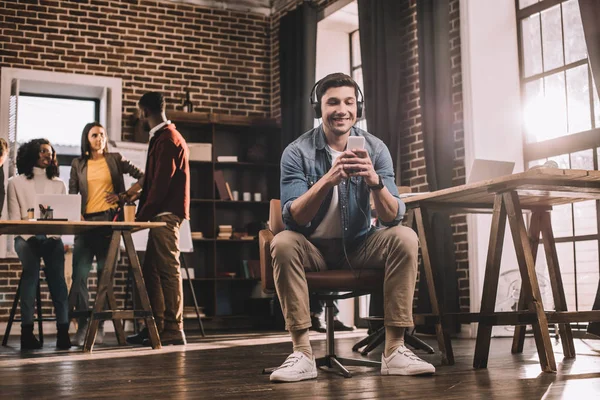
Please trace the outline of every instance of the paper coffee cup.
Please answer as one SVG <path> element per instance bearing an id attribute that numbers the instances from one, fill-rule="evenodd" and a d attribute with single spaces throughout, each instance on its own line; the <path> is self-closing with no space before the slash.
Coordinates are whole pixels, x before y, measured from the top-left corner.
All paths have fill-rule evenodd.
<path id="1" fill-rule="evenodd" d="M 127 222 L 135 222 L 135 218 L 136 206 L 135 204 L 126 204 L 124 207 L 124 221 Z"/>

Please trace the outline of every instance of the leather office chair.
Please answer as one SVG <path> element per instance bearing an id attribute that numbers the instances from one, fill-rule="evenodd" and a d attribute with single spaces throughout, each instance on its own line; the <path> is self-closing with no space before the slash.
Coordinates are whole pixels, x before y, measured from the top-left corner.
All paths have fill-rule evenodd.
<path id="1" fill-rule="evenodd" d="M 325 308 L 327 324 L 326 339 L 326 354 L 316 359 L 317 367 L 326 366 L 338 371 L 345 377 L 351 377 L 351 373 L 343 366 L 362 366 L 381 367 L 381 362 L 360 359 L 342 358 L 335 355 L 333 319 L 334 300 L 351 298 L 383 290 L 384 269 L 362 269 L 359 280 L 352 270 L 331 270 L 316 272 L 306 272 L 306 278 L 310 292 L 314 293 L 318 299 L 324 300 L 326 304 Z M 270 250 L 270 243 L 276 234 L 285 229 L 282 218 L 280 200 L 270 200 L 270 228 L 259 231 L 259 251 L 261 266 L 261 283 L 264 291 L 273 293 L 275 289 L 273 276 L 272 261 Z M 262 373 L 270 373 L 275 369 L 265 369 Z M 337 292 L 335 295 L 327 292 Z"/>

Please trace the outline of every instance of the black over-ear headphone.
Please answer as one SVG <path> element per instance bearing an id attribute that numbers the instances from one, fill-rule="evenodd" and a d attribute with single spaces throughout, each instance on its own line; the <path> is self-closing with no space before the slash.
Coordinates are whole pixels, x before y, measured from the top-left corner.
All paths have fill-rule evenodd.
<path id="1" fill-rule="evenodd" d="M 312 88 L 310 95 L 310 102 L 315 112 L 315 118 L 321 118 L 322 116 L 321 108 L 321 104 L 320 100 L 316 98 L 316 90 L 318 86 L 322 80 L 318 80 Z M 362 115 L 364 106 L 364 96 L 359 86 L 355 82 L 355 87 L 357 91 L 360 96 L 360 99 L 357 98 L 357 113 L 356 117 L 361 119 Z"/>

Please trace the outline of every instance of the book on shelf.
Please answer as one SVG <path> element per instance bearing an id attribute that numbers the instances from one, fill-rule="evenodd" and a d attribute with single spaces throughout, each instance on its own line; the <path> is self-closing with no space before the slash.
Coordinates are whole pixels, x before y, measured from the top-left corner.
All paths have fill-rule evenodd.
<path id="1" fill-rule="evenodd" d="M 225 180 L 224 175 L 222 170 L 215 170 L 214 173 L 214 179 L 215 183 L 218 193 L 220 199 L 223 200 L 231 200 L 232 197 L 231 197 L 227 188 L 227 183 Z"/>
<path id="2" fill-rule="evenodd" d="M 238 162 L 238 157 L 236 156 L 218 156 L 217 159 L 218 162 Z"/>
<path id="3" fill-rule="evenodd" d="M 233 195 L 228 182 L 225 182 L 226 187 L 229 198 L 233 200 Z"/>
<path id="4" fill-rule="evenodd" d="M 231 238 L 233 234 L 233 229 L 232 225 L 219 225 L 219 231 L 217 237 L 219 239 L 231 239 Z"/>
<path id="5" fill-rule="evenodd" d="M 192 239 L 200 239 L 204 238 L 203 233 L 204 232 L 193 232 L 191 233 Z"/>

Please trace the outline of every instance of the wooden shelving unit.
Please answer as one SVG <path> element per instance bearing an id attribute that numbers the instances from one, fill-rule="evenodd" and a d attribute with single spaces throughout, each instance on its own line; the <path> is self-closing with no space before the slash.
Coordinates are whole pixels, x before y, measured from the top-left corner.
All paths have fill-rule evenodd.
<path id="1" fill-rule="evenodd" d="M 191 161 L 191 190 L 190 223 L 192 232 L 202 232 L 203 238 L 193 238 L 194 253 L 185 254 L 187 267 L 195 270 L 191 288 L 184 284 L 185 306 L 191 305 L 191 294 L 188 290 L 194 290 L 205 315 L 208 328 L 213 323 L 217 327 L 246 328 L 264 324 L 269 316 L 260 312 L 269 310 L 268 301 L 251 299 L 251 294 L 260 283 L 258 278 L 245 277 L 243 260 L 258 260 L 258 240 L 231 239 L 227 240 L 217 239 L 219 225 L 232 225 L 235 232 L 247 232 L 250 223 L 257 228 L 269 218 L 269 199 L 279 197 L 280 128 L 274 120 L 203 113 L 170 112 L 169 116 L 188 143 L 212 143 L 212 161 Z M 221 200 L 214 184 L 214 172 L 221 170 L 232 191 L 238 190 L 240 201 Z M 255 192 L 261 193 L 262 201 L 241 201 L 244 192 L 250 192 L 253 200 Z M 217 156 L 238 156 L 238 162 L 217 162 Z M 248 150 L 252 147 L 264 153 L 264 157 L 249 157 Z M 221 277 L 222 273 L 236 273 L 235 277 Z M 248 232 L 256 237 L 258 232 Z"/>

